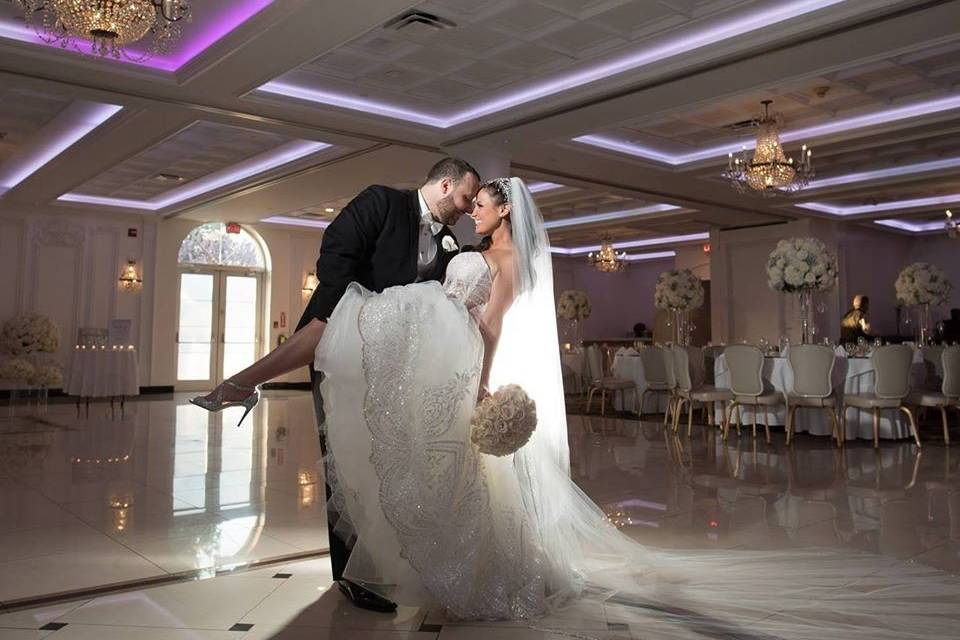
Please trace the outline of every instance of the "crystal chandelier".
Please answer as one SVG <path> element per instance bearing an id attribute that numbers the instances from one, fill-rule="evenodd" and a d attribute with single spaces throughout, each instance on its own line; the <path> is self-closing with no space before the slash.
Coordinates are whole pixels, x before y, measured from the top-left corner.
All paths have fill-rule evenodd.
<path id="1" fill-rule="evenodd" d="M 812 164 L 812 150 L 803 144 L 799 163 L 786 156 L 780 142 L 778 115 L 769 114 L 770 99 L 762 101 L 764 112 L 757 124 L 759 128 L 753 156 L 749 158 L 745 148 L 737 154 L 728 153 L 728 165 L 722 175 L 740 192 L 773 196 L 796 191 L 805 187 L 814 175 Z"/>
<path id="2" fill-rule="evenodd" d="M 84 54 L 119 59 L 122 55 L 129 60 L 142 62 L 151 57 L 168 53 L 181 36 L 181 24 L 191 19 L 190 10 L 186 0 L 14 0 L 24 8 L 26 22 L 31 25 L 44 42 L 58 44 L 63 48 L 71 47 Z M 132 56 L 124 47 L 145 38 L 152 35 L 145 52 Z"/>
<path id="3" fill-rule="evenodd" d="M 602 272 L 611 273 L 621 271 L 625 265 L 624 261 L 627 254 L 623 252 L 617 253 L 608 239 L 603 239 L 599 252 L 591 252 L 588 256 L 588 262 L 594 267 Z"/>
<path id="4" fill-rule="evenodd" d="M 960 237 L 960 225 L 953 215 L 951 210 L 946 210 L 946 217 L 944 225 L 949 237 L 955 239 Z"/>

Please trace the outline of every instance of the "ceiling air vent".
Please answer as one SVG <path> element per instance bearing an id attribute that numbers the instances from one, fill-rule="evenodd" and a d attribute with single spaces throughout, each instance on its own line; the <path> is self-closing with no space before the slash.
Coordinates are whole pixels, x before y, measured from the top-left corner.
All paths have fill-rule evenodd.
<path id="1" fill-rule="evenodd" d="M 758 126 L 758 119 L 754 118 L 749 119 L 729 124 L 722 127 L 731 131 L 737 131 L 752 128 Z"/>
<path id="2" fill-rule="evenodd" d="M 413 27 L 428 27 L 434 30 L 440 30 L 457 27 L 456 23 L 447 19 L 423 11 L 415 10 L 409 10 L 385 23 L 383 28 L 396 31 L 400 31 L 406 28 Z"/>

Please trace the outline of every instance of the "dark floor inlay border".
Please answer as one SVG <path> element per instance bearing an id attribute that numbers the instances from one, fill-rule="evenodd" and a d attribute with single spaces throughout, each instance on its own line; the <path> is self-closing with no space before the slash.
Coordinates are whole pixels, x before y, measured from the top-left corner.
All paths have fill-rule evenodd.
<path id="1" fill-rule="evenodd" d="M 290 578 L 294 574 L 290 573 L 284 573 L 280 572 L 282 573 L 277 573 L 272 576 L 272 578 L 281 579 L 286 579 Z"/>
<path id="2" fill-rule="evenodd" d="M 624 623 L 614 623 L 608 622 L 607 625 L 609 631 L 629 631 L 629 625 Z"/>
<path id="3" fill-rule="evenodd" d="M 244 623 L 237 623 L 227 630 L 232 631 L 248 631 L 253 628 L 254 624 Z"/>
<path id="4" fill-rule="evenodd" d="M 419 632 L 436 633 L 440 633 L 442 629 L 442 625 L 437 624 L 433 624 L 423 623 L 418 630 Z"/>
<path id="5" fill-rule="evenodd" d="M 54 631 L 59 630 L 69 625 L 68 623 L 56 622 L 51 622 L 46 624 L 39 628 L 39 630 L 49 630 Z"/>

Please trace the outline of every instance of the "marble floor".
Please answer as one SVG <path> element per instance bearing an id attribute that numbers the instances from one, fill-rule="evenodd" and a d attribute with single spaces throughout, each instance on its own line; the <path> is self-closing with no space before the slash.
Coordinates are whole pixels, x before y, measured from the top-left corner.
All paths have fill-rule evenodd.
<path id="1" fill-rule="evenodd" d="M 222 638 L 525 639 L 561 637 L 546 631 L 508 624 L 466 625 L 450 622 L 438 611 L 402 607 L 394 616 L 355 610 L 330 585 L 318 453 L 309 396 L 299 392 L 271 392 L 242 427 L 234 426 L 239 414 L 232 410 L 211 415 L 186 403 L 186 394 L 129 401 L 123 411 L 98 402 L 86 410 L 55 402 L 44 409 L 0 406 L 0 638 Z M 659 423 L 570 415 L 571 466 L 575 480 L 624 532 L 654 548 L 735 551 L 834 550 L 869 559 L 874 572 L 904 575 L 929 568 L 960 574 L 960 454 L 944 446 L 936 422 L 923 431 L 923 451 L 906 441 L 884 441 L 879 451 L 859 440 L 837 451 L 827 439 L 801 435 L 790 450 L 779 432 L 770 446 L 745 434 L 724 443 L 708 428 L 695 429 L 692 439 L 666 434 Z M 610 609 L 602 609 L 581 636 L 600 638 L 656 638 L 665 636 L 635 627 Z M 575 616 L 544 627 L 576 629 Z"/>

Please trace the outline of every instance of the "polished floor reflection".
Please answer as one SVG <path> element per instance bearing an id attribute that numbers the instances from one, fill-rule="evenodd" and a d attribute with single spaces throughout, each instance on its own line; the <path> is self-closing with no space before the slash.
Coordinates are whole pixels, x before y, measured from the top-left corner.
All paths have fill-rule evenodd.
<path id="1" fill-rule="evenodd" d="M 186 403 L 186 397 L 128 403 L 123 415 L 103 404 L 91 405 L 89 416 L 70 405 L 51 405 L 43 412 L 4 409 L 0 417 L 0 505 L 0 602 L 9 604 L 42 595 L 281 558 L 322 549 L 326 545 L 317 449 L 308 394 L 273 391 L 240 429 L 232 411 L 212 416 Z M 570 416 L 571 461 L 574 478 L 622 530 L 645 544 L 675 549 L 832 549 L 872 555 L 875 567 L 931 567 L 960 574 L 960 454 L 944 447 L 934 428 L 921 451 L 907 441 L 885 441 L 879 450 L 857 441 L 838 451 L 827 438 L 801 437 L 788 449 L 779 433 L 770 447 L 746 434 L 724 443 L 711 428 L 696 427 L 692 438 L 667 434 L 659 423 L 581 416 Z M 290 560 L 221 577 L 74 600 L 0 615 L 0 637 L 125 638 L 133 635 L 162 638 L 549 638 L 550 633 L 508 625 L 456 625 L 437 611 L 402 608 L 395 616 L 369 614 L 350 607 L 331 586 L 327 560 Z M 606 628 L 584 632 L 602 638 L 652 637 L 608 612 Z"/>

